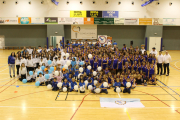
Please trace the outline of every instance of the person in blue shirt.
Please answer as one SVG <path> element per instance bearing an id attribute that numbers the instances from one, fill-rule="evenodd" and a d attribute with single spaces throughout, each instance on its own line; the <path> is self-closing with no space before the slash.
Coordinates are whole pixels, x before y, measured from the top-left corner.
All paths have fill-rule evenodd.
<path id="1" fill-rule="evenodd" d="M 79 87 L 83 87 L 85 90 L 85 84 L 83 79 L 81 79 L 79 83 Z M 80 91 L 80 93 L 85 93 L 85 91 Z"/>
<path id="2" fill-rule="evenodd" d="M 55 51 L 59 50 L 60 52 L 60 48 L 58 48 L 58 44 L 56 44 L 56 48 L 54 48 L 54 52 Z"/>
<path id="3" fill-rule="evenodd" d="M 88 80 L 87 89 L 89 85 L 90 85 L 94 86 L 92 80 L 90 79 Z"/>
<path id="4" fill-rule="evenodd" d="M 76 40 L 75 47 L 79 47 L 77 46 L 79 45 L 77 41 Z"/>
<path id="5" fill-rule="evenodd" d="M 123 93 L 127 93 L 127 91 L 130 95 L 131 91 L 131 89 L 132 83 L 130 87 L 128 87 L 126 86 L 127 82 L 130 82 L 130 78 L 127 78 L 126 81 L 123 81 L 124 87 L 125 85 L 123 92 Z"/>
<path id="6" fill-rule="evenodd" d="M 75 58 L 73 58 L 71 62 L 71 63 L 73 70 L 75 70 L 76 62 Z"/>
<path id="7" fill-rule="evenodd" d="M 64 41 L 60 40 L 60 46 L 63 46 L 63 42 Z"/>
<path id="8" fill-rule="evenodd" d="M 52 91 L 56 91 L 59 90 L 58 85 L 57 87 L 58 81 L 57 83 L 57 78 L 54 78 L 53 82 L 52 83 Z"/>
<path id="9" fill-rule="evenodd" d="M 65 87 L 68 89 L 69 89 L 69 83 L 68 83 L 66 78 L 65 77 L 63 84 L 62 83 L 62 88 Z"/>
<path id="10" fill-rule="evenodd" d="M 69 77 L 67 79 L 70 84 L 72 81 L 72 74 L 69 74 Z"/>
<path id="11" fill-rule="evenodd" d="M 103 82 L 101 86 L 100 85 L 101 91 L 100 93 L 104 93 L 108 94 L 107 87 L 104 87 L 103 83 L 107 81 L 103 80 Z"/>
<path id="12" fill-rule="evenodd" d="M 74 91 L 78 92 L 78 90 L 76 90 L 75 91 L 74 86 L 78 84 L 76 83 L 74 78 L 72 78 L 71 87 L 70 92 Z"/>
<path id="13" fill-rule="evenodd" d="M 76 66 L 75 69 L 75 79 L 78 81 L 76 82 L 80 82 L 78 80 L 79 69 L 79 66 Z"/>
<path id="14" fill-rule="evenodd" d="M 64 76 L 65 78 L 69 78 L 69 75 L 68 70 L 65 70 Z"/>
<path id="15" fill-rule="evenodd" d="M 86 69 L 86 73 L 89 77 L 90 73 L 90 70 L 88 69 Z"/>
<path id="16" fill-rule="evenodd" d="M 121 86 L 121 81 L 120 83 L 119 78 L 117 78 L 115 83 L 114 86 L 114 92 L 116 92 L 116 88 L 120 88 Z"/>
<path id="17" fill-rule="evenodd" d="M 9 72 L 11 78 L 12 78 L 11 73 L 11 68 L 13 71 L 13 77 L 15 77 L 15 53 L 13 51 L 10 56 L 8 58 Z"/>
<path id="18" fill-rule="evenodd" d="M 118 44 L 116 43 L 118 42 L 114 41 L 113 46 L 116 45 Z"/>
<path id="19" fill-rule="evenodd" d="M 75 70 L 71 67 L 73 66 L 71 65 L 68 66 L 69 74 L 73 74 L 71 73 Z"/>

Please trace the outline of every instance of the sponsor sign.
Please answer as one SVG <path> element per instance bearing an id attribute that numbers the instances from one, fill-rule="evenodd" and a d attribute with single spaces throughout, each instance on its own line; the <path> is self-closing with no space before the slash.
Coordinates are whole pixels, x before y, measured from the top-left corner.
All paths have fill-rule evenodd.
<path id="1" fill-rule="evenodd" d="M 86 11 L 70 11 L 70 17 L 86 17 Z"/>
<path id="2" fill-rule="evenodd" d="M 102 17 L 102 11 L 87 11 L 87 17 Z"/>
<path id="3" fill-rule="evenodd" d="M 56 17 L 46 17 L 44 18 L 45 24 L 58 24 L 58 18 Z"/>
<path id="4" fill-rule="evenodd" d="M 119 11 L 103 11 L 103 18 L 118 18 L 119 16 Z"/>

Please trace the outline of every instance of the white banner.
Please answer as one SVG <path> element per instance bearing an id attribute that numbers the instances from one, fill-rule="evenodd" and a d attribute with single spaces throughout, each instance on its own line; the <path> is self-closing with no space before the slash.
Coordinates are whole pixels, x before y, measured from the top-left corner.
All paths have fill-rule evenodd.
<path id="1" fill-rule="evenodd" d="M 97 39 L 97 25 L 71 25 L 71 39 Z"/>
<path id="2" fill-rule="evenodd" d="M 177 25 L 176 20 L 176 18 L 163 18 L 163 25 Z"/>
<path id="3" fill-rule="evenodd" d="M 125 18 L 124 21 L 124 25 L 138 25 L 139 21 L 138 20 L 140 19 L 136 18 Z"/>
<path id="4" fill-rule="evenodd" d="M 163 25 L 163 18 L 152 18 L 152 25 Z"/>
<path id="5" fill-rule="evenodd" d="M 71 18 L 58 18 L 58 24 L 73 24 L 73 19 Z"/>
<path id="6" fill-rule="evenodd" d="M 18 18 L 16 17 L 12 18 L 0 18 L 0 24 L 18 24 Z"/>
<path id="7" fill-rule="evenodd" d="M 114 24 L 124 25 L 124 18 L 114 18 Z"/>
<path id="8" fill-rule="evenodd" d="M 109 108 L 107 107 L 112 108 L 141 108 L 145 107 L 140 101 L 140 99 L 136 99 L 124 98 L 100 98 L 100 103 L 101 107 L 105 107 Z"/>
<path id="9" fill-rule="evenodd" d="M 31 17 L 31 24 L 44 24 L 44 17 Z"/>
<path id="10" fill-rule="evenodd" d="M 73 22 L 73 24 L 84 24 L 84 18 L 72 18 Z"/>

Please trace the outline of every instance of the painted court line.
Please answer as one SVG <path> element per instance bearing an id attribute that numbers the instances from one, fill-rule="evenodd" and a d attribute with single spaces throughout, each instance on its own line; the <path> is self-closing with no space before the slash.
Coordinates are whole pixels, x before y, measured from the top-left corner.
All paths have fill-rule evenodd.
<path id="1" fill-rule="evenodd" d="M 180 107 L 144 107 L 142 108 L 125 108 L 128 109 L 153 109 L 157 108 L 162 109 L 169 109 L 180 108 Z M 26 108 L 46 108 L 57 109 L 61 108 L 70 109 L 79 108 L 77 107 L 25 107 Z M 81 107 L 78 109 L 125 109 L 123 108 L 108 108 L 94 107 Z M 25 106 L 0 106 L 0 108 L 25 108 L 23 107 Z"/>
<path id="2" fill-rule="evenodd" d="M 7 70 L 9 68 L 7 68 L 1 71 L 0 72 Z"/>
<path id="3" fill-rule="evenodd" d="M 137 90 L 133 90 L 136 91 L 147 94 L 155 98 L 164 104 L 169 107 L 172 107 L 170 106 L 155 96 L 151 94 L 141 91 Z M 180 113 L 178 110 L 175 110 L 179 115 Z"/>
<path id="4" fill-rule="evenodd" d="M 72 116 L 70 120 L 72 120 L 78 110 L 81 106 L 86 96 L 90 94 L 91 93 L 89 93 L 85 95 L 82 100 L 80 104 Z"/>

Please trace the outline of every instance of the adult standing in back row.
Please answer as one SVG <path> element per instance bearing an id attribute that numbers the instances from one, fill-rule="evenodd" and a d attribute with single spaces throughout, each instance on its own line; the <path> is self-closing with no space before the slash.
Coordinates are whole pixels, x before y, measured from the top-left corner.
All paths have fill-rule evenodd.
<path id="1" fill-rule="evenodd" d="M 167 50 L 164 56 L 164 76 L 166 73 L 166 67 L 167 69 L 167 75 L 165 76 L 169 76 L 169 64 L 171 61 L 171 57 L 168 53 L 168 52 Z"/>
<path id="2" fill-rule="evenodd" d="M 8 58 L 9 72 L 11 78 L 12 78 L 11 73 L 11 68 L 13 71 L 13 77 L 15 77 L 15 53 L 13 51 L 10 56 Z"/>
<path id="3" fill-rule="evenodd" d="M 162 65 L 164 61 L 164 56 L 163 56 L 161 51 L 159 51 L 159 54 L 157 58 L 157 75 L 159 75 L 159 69 L 161 69 L 160 76 L 162 75 Z"/>

